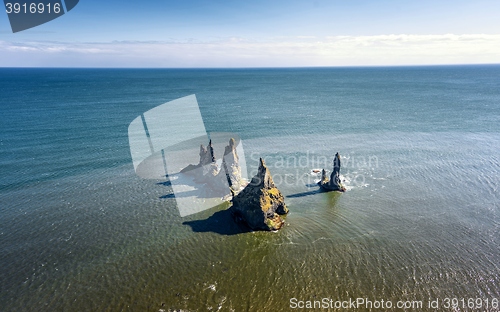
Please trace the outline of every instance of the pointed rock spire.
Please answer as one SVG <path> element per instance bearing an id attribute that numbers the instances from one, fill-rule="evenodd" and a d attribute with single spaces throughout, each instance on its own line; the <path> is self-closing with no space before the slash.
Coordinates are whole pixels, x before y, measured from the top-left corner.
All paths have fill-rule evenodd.
<path id="1" fill-rule="evenodd" d="M 257 174 L 253 177 L 250 184 L 257 186 L 260 186 L 267 189 L 276 187 L 275 186 L 275 185 L 269 170 L 265 163 L 264 159 L 260 157 L 259 162 L 259 166 Z"/>
<path id="2" fill-rule="evenodd" d="M 237 195 L 232 200 L 233 205 L 232 210 L 237 219 L 242 219 L 252 230 L 278 230 L 283 226 L 284 222 L 280 216 L 289 212 L 284 201 L 284 197 L 281 192 L 277 189 L 272 179 L 270 172 L 263 159 L 260 157 L 258 171 L 249 184 Z"/>
<path id="3" fill-rule="evenodd" d="M 230 188 L 238 193 L 242 184 L 242 178 L 241 169 L 239 165 L 239 158 L 237 154 L 236 148 L 236 144 L 234 138 L 231 138 L 228 145 L 226 146 L 222 162 L 222 171 L 218 174 L 225 174 L 228 183 Z"/>
<path id="4" fill-rule="evenodd" d="M 323 168 L 321 180 L 318 183 L 323 190 L 328 191 L 338 191 L 343 192 L 347 189 L 342 185 L 340 177 L 341 159 L 339 153 L 337 152 L 334 157 L 333 164 L 333 169 L 329 179 L 327 177 L 326 172 Z"/>

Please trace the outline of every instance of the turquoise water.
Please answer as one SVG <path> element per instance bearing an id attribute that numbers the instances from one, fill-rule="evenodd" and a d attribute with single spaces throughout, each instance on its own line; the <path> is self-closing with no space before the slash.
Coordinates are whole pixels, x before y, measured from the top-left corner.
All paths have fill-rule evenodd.
<path id="1" fill-rule="evenodd" d="M 430 299 L 463 298 L 500 299 L 500 193 L 500 66 L 453 66 L 449 67 L 188 70 L 118 69 L 0 69 L 1 88 L 0 143 L 0 304 L 1 311 L 100 311 L 104 310 L 157 311 L 162 310 L 205 311 L 290 311 L 290 298 L 305 300 L 368 298 L 372 300 L 421 300 L 426 308 Z M 224 206 L 180 218 L 170 187 L 164 180 L 143 180 L 134 174 L 128 144 L 127 127 L 135 117 L 159 104 L 195 93 L 208 132 L 235 132 L 242 138 L 249 174 L 255 171 L 258 157 L 264 157 L 290 209 L 285 226 L 279 233 L 246 233 L 234 225 Z M 311 169 L 327 167 L 336 151 L 341 153 L 347 193 L 318 193 Z"/>

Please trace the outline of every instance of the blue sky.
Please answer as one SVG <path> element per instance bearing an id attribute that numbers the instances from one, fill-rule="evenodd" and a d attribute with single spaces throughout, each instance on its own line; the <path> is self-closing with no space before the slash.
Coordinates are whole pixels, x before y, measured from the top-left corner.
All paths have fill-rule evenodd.
<path id="1" fill-rule="evenodd" d="M 462 1 L 428 1 L 353 0 L 335 1 L 314 0 L 264 1 L 181 0 L 173 1 L 108 1 L 80 0 L 79 4 L 64 16 L 32 29 L 13 34 L 10 30 L 7 14 L 0 14 L 0 66 L 131 67 L 226 67 L 337 66 L 500 63 L 500 0 Z"/>

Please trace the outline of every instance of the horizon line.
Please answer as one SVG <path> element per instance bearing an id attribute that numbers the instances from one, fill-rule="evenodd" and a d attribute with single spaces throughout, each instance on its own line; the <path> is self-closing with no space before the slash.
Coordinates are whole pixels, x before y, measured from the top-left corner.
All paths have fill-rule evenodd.
<path id="1" fill-rule="evenodd" d="M 471 67 L 476 66 L 500 66 L 500 63 L 452 63 L 450 64 L 408 64 L 400 65 L 402 64 L 386 65 L 355 65 L 311 66 L 267 66 L 237 67 L 112 67 L 84 66 L 86 67 L 78 66 L 73 67 L 69 66 L 0 66 L 0 69 L 173 69 L 171 70 L 178 69 L 221 69 L 225 70 L 238 69 L 317 69 L 340 68 L 385 68 L 392 67 L 390 68 L 401 67 L 452 67 L 467 66 Z"/>

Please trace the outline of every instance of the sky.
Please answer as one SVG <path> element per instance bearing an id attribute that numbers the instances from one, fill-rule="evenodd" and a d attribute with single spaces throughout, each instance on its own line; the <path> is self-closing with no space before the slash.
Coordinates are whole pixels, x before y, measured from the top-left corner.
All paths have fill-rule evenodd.
<path id="1" fill-rule="evenodd" d="M 394 1 L 390 0 L 269 0 L 233 1 L 219 0 L 152 0 L 148 1 L 112 0 L 81 0 L 74 9 L 55 20 L 25 31 L 12 33 L 6 12 L 0 15 L 0 67 L 166 67 L 170 68 L 195 67 L 273 67 L 427 65 L 454 64 L 483 64 L 500 63 L 500 0 L 453 1 L 443 0 Z"/>

